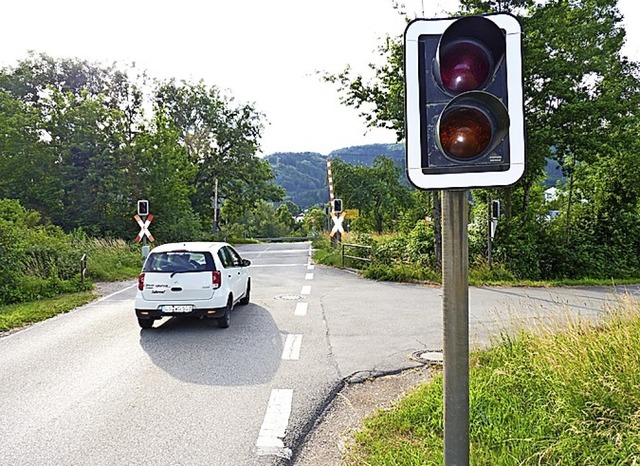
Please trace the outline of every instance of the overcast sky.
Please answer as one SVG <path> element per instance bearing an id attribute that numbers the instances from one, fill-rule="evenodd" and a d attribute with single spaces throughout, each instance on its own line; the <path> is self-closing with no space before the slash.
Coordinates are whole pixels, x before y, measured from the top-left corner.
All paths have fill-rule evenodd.
<path id="1" fill-rule="evenodd" d="M 357 72 L 368 74 L 368 63 L 379 60 L 376 51 L 381 39 L 387 35 L 401 36 L 405 27 L 403 18 L 392 8 L 393 0 L 197 0 L 166 1 L 162 0 L 112 0 L 98 3 L 85 0 L 22 0 L 8 2 L 2 7 L 3 23 L 0 32 L 0 66 L 13 65 L 31 50 L 61 58 L 75 57 L 109 64 L 115 61 L 123 65 L 133 62 L 154 77 L 200 80 L 228 91 L 239 102 L 252 102 L 268 121 L 262 140 L 262 153 L 312 151 L 326 155 L 334 149 L 363 144 L 396 142 L 392 131 L 367 129 L 355 109 L 341 105 L 335 87 L 320 80 L 317 71 L 339 72 L 348 64 Z M 420 15 L 423 9 L 427 17 L 442 17 L 455 10 L 456 0 L 404 0 L 405 9 L 411 16 Z M 637 24 L 640 16 L 633 0 L 619 0 L 619 6 L 625 17 L 625 24 Z M 628 55 L 640 60 L 640 27 L 628 28 Z"/>

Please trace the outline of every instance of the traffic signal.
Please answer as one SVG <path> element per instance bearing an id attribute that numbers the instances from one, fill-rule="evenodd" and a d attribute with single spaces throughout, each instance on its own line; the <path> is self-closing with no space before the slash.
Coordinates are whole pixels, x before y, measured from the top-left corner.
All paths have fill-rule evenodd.
<path id="1" fill-rule="evenodd" d="M 149 215 L 149 201 L 147 200 L 138 200 L 137 203 L 137 214 L 142 216 L 146 216 Z"/>
<path id="2" fill-rule="evenodd" d="M 492 200 L 491 203 L 491 218 L 495 220 L 496 220 L 500 218 L 501 210 L 501 204 L 499 200 Z"/>
<path id="3" fill-rule="evenodd" d="M 522 31 L 519 21 L 509 13 L 492 15 L 442 19 L 418 19 L 409 24 L 405 32 L 405 114 L 408 178 L 416 187 L 424 189 L 448 189 L 499 186 L 508 186 L 518 181 L 524 172 L 525 154 L 522 68 Z"/>
<path id="4" fill-rule="evenodd" d="M 334 213 L 340 213 L 343 211 L 342 200 L 343 199 L 336 198 L 338 199 L 334 199 L 333 209 Z"/>

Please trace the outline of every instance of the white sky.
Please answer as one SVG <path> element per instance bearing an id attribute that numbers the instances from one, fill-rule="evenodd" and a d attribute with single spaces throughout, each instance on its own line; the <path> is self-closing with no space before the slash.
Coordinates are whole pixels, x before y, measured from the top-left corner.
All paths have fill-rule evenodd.
<path id="1" fill-rule="evenodd" d="M 311 151 L 326 154 L 335 149 L 362 144 L 395 142 L 394 132 L 367 128 L 355 109 L 340 104 L 336 88 L 320 80 L 317 71 L 339 72 L 348 64 L 357 72 L 368 75 L 368 63 L 379 61 L 377 48 L 385 34 L 400 36 L 404 30 L 404 20 L 392 7 L 393 0 L 210 0 L 112 0 L 98 3 L 85 0 L 16 0 L 2 6 L 3 25 L 0 29 L 0 66 L 12 65 L 27 55 L 27 51 L 44 52 L 57 58 L 75 57 L 108 64 L 116 61 L 122 65 L 133 63 L 155 77 L 200 80 L 228 91 L 239 103 L 252 102 L 268 121 L 262 140 L 262 153 Z M 411 16 L 421 13 L 423 6 L 427 17 L 443 17 L 445 12 L 455 10 L 456 0 L 401 0 Z M 627 28 L 629 56 L 640 60 L 640 28 Z M 619 0 L 619 7 L 625 17 L 625 24 L 631 24 L 640 17 L 633 0 Z"/>

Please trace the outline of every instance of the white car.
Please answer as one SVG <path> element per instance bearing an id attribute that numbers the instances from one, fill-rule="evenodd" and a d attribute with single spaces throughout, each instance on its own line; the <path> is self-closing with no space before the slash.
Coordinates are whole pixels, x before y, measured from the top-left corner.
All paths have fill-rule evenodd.
<path id="1" fill-rule="evenodd" d="M 251 280 L 249 271 L 250 261 L 242 258 L 232 246 L 224 242 L 187 242 L 166 244 L 152 249 L 144 263 L 142 271 L 138 279 L 138 289 L 135 301 L 135 311 L 141 328 L 152 328 L 154 320 L 167 316 L 197 316 L 216 323 L 221 328 L 229 327 L 231 311 L 236 303 L 248 304 L 250 300 Z"/>

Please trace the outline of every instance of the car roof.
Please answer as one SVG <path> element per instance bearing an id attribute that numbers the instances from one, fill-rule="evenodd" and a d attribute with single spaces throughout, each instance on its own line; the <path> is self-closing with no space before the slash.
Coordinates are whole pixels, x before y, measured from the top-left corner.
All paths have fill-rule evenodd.
<path id="1" fill-rule="evenodd" d="M 195 251 L 199 252 L 206 251 L 215 251 L 224 246 L 229 246 L 229 244 L 225 242 L 184 242 L 180 243 L 169 243 L 155 247 L 149 252 L 154 253 L 176 251 Z"/>

